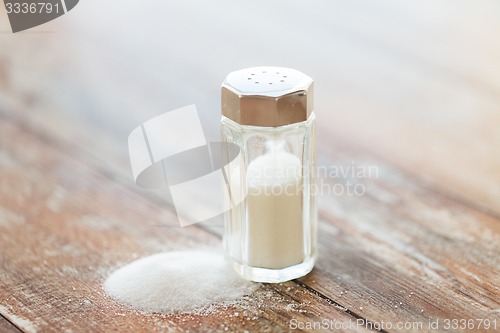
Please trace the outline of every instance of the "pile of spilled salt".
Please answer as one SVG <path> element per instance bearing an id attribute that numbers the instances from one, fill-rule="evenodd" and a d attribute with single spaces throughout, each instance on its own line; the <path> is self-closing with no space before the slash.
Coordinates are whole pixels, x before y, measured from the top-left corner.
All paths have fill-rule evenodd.
<path id="1" fill-rule="evenodd" d="M 250 294 L 256 288 L 257 284 L 242 280 L 228 265 L 221 254 L 210 251 L 179 251 L 162 253 L 139 259 L 115 271 L 104 283 L 104 289 L 114 299 L 139 311 L 167 313 L 200 311 L 211 306 L 234 304 L 244 296 Z"/>

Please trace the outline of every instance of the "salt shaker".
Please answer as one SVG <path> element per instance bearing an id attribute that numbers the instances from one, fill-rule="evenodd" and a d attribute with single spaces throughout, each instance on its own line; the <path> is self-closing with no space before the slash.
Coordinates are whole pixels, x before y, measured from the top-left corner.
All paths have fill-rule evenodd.
<path id="1" fill-rule="evenodd" d="M 227 200 L 240 203 L 225 215 L 223 243 L 227 259 L 243 278 L 258 282 L 283 282 L 303 276 L 312 270 L 316 257 L 317 211 L 313 193 L 315 185 L 315 115 L 313 111 L 313 80 L 308 76 L 294 69 L 275 67 L 253 67 L 229 73 L 222 85 L 222 112 L 221 129 L 223 141 L 237 145 L 241 151 L 236 161 L 225 166 L 229 192 Z"/>

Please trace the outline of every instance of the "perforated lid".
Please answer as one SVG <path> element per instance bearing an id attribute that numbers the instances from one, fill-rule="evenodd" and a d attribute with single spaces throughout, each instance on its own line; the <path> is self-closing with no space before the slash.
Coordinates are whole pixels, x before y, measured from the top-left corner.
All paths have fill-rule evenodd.
<path id="1" fill-rule="evenodd" d="M 232 120 L 242 125 L 273 127 L 286 125 L 307 120 L 313 109 L 313 80 L 308 76 L 297 70 L 279 67 L 253 67 L 232 72 L 228 75 L 222 85 L 222 114 Z"/>

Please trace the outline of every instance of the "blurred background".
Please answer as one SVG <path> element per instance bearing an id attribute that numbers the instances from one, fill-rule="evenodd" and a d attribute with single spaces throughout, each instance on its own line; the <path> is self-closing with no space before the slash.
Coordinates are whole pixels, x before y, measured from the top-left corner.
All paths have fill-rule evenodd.
<path id="1" fill-rule="evenodd" d="M 139 124 L 161 113 L 190 104 L 196 104 L 208 139 L 217 141 L 219 137 L 220 85 L 227 73 L 245 67 L 264 65 L 293 67 L 315 78 L 318 123 L 319 155 L 325 147 L 339 148 L 350 146 L 375 155 L 458 198 L 500 214 L 500 44 L 500 2 L 491 0 L 469 1 L 442 0 L 432 1 L 251 1 L 176 1 L 82 0 L 71 12 L 47 24 L 16 34 L 11 33 L 4 6 L 0 6 L 0 120 L 13 119 L 24 126 L 46 134 L 49 141 L 63 142 L 87 152 L 132 183 L 127 148 L 127 135 Z M 10 144 L 3 136 L 0 149 Z"/>

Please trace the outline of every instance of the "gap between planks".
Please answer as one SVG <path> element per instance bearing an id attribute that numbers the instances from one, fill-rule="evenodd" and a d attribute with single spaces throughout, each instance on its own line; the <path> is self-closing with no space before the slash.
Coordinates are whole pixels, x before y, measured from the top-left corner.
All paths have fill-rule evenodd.
<path id="1" fill-rule="evenodd" d="M 16 324 L 12 322 L 8 319 L 2 314 L 0 312 L 0 330 L 1 332 L 12 333 L 16 333 L 23 332 Z"/>

